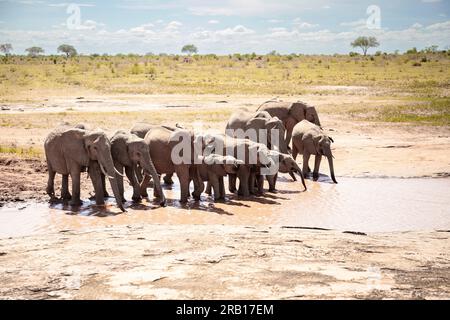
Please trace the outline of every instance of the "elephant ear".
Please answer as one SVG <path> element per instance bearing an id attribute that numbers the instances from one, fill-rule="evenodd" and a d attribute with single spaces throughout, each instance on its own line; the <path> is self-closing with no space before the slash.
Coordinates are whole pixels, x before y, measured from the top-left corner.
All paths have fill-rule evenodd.
<path id="1" fill-rule="evenodd" d="M 289 115 L 295 119 L 299 122 L 304 119 L 306 119 L 306 104 L 300 101 L 297 102 L 294 103 L 293 102 L 289 108 Z"/>
<path id="2" fill-rule="evenodd" d="M 72 128 L 63 132 L 61 136 L 61 148 L 64 155 L 71 158 L 77 158 L 81 162 L 88 161 L 87 150 L 85 145 L 86 131 L 82 129 Z"/>
<path id="3" fill-rule="evenodd" d="M 320 147 L 321 141 L 325 138 L 322 136 L 318 136 L 313 138 L 313 144 L 316 151 L 317 156 L 318 155 L 321 155 L 320 151 Z"/>

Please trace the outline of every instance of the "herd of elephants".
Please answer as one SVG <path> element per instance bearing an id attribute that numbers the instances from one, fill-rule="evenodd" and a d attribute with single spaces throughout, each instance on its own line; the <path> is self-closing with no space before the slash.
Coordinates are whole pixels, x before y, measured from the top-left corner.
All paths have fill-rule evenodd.
<path id="1" fill-rule="evenodd" d="M 129 130 L 117 130 L 110 138 L 100 129 L 94 130 L 83 124 L 73 125 L 63 124 L 54 129 L 47 137 L 44 145 L 48 171 L 48 182 L 46 191 L 52 200 L 56 200 L 54 181 L 56 173 L 62 174 L 61 199 L 73 206 L 81 206 L 80 193 L 80 173 L 87 171 L 94 187 L 96 204 L 102 205 L 108 195 L 105 183 L 107 177 L 119 208 L 124 212 L 124 176 L 128 178 L 130 184 L 133 188 L 132 200 L 138 202 L 144 197 L 148 197 L 147 188 L 153 187 L 154 196 L 163 207 L 166 201 L 159 177 L 164 174 L 163 182 L 167 184 L 173 184 L 172 176 L 175 172 L 179 180 L 181 193 L 180 202 L 187 202 L 190 196 L 198 200 L 204 191 L 213 196 L 215 201 L 225 198 L 224 176 L 228 176 L 228 190 L 244 197 L 264 194 L 263 184 L 266 178 L 269 185 L 269 192 L 275 192 L 278 172 L 287 173 L 296 181 L 294 173 L 300 176 L 305 191 L 304 175 L 311 173 L 308 164 L 310 156 L 315 154 L 315 162 L 312 174 L 314 180 L 318 180 L 320 163 L 323 155 L 328 159 L 331 179 L 336 183 L 331 150 L 332 139 L 323 130 L 315 107 L 302 102 L 287 102 L 272 100 L 264 103 L 255 111 L 242 108 L 231 115 L 226 127 L 225 134 L 198 134 L 177 124 L 172 127 L 164 125 L 151 125 L 143 122 L 137 123 Z M 303 154 L 303 169 L 295 162 L 298 154 Z M 194 185 L 194 191 L 190 195 L 190 182 Z M 180 141 L 189 142 L 180 149 Z M 69 175 L 71 179 L 71 194 L 69 190 Z M 244 137 L 236 134 L 244 132 Z"/>

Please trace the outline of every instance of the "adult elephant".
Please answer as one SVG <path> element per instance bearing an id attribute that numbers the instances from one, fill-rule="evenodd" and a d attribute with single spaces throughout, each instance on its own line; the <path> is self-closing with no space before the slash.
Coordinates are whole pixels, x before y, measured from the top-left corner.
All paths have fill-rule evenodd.
<path id="1" fill-rule="evenodd" d="M 142 168 L 144 172 L 152 177 L 154 181 L 154 186 L 161 206 L 165 205 L 166 200 L 160 184 L 159 178 L 150 155 L 148 146 L 143 139 L 140 138 L 135 135 L 122 130 L 119 130 L 115 132 L 111 138 L 111 152 L 115 168 L 120 172 L 124 171 L 133 188 L 133 192 L 132 201 L 141 201 L 140 187 L 139 182 L 136 176 L 136 165 Z M 122 200 L 125 201 L 124 194 L 124 186 L 122 176 L 117 176 L 119 191 L 122 196 Z"/>
<path id="2" fill-rule="evenodd" d="M 191 180 L 191 168 L 194 163 L 194 136 L 192 132 L 182 129 L 175 130 L 173 131 L 163 127 L 158 127 L 149 131 L 144 138 L 145 143 L 148 145 L 151 158 L 158 174 L 171 174 L 176 173 L 179 179 L 181 192 L 180 202 L 185 203 L 189 196 L 189 187 Z M 150 177 L 146 174 L 141 184 L 141 195 L 146 196 L 146 190 L 149 185 Z M 194 187 L 197 191 L 200 187 L 198 179 L 194 179 Z"/>
<path id="3" fill-rule="evenodd" d="M 285 128 L 282 121 L 278 117 L 273 117 L 267 112 L 251 112 L 246 109 L 240 109 L 231 115 L 226 126 L 226 134 L 231 137 L 242 138 L 247 138 L 255 142 L 263 143 L 270 149 L 278 148 L 279 151 L 283 153 L 288 153 L 288 147 L 284 139 L 285 133 Z M 278 137 L 276 141 L 272 141 L 272 137 Z M 273 135 L 275 133 L 278 135 Z"/>
<path id="4" fill-rule="evenodd" d="M 178 129 L 184 129 L 177 123 L 175 127 L 168 126 L 164 125 L 155 125 L 144 122 L 138 122 L 134 124 L 130 130 L 131 133 L 134 134 L 140 138 L 144 139 L 146 135 L 150 130 L 158 128 L 164 128 L 171 131 L 174 131 Z M 136 169 L 136 175 L 139 182 L 142 182 L 143 178 L 142 170 L 143 169 L 138 166 Z M 172 175 L 168 175 L 166 174 L 163 179 L 165 184 L 171 185 L 173 184 Z"/>
<path id="5" fill-rule="evenodd" d="M 326 135 L 324 131 L 320 127 L 309 122 L 310 121 L 303 120 L 294 127 L 292 139 L 293 145 L 293 157 L 296 158 L 297 154 L 303 154 L 303 170 L 306 175 L 310 170 L 308 164 L 311 155 L 315 155 L 315 163 L 313 175 L 313 179 L 317 180 L 319 176 L 319 169 L 322 156 L 327 157 L 329 165 L 330 173 L 333 182 L 337 183 L 334 173 L 333 156 L 331 150 L 331 143 L 334 142 L 332 138 Z"/>
<path id="6" fill-rule="evenodd" d="M 54 180 L 56 173 L 63 174 L 63 192 L 62 197 L 65 199 L 71 198 L 69 204 L 74 206 L 81 205 L 80 194 L 80 173 L 87 168 L 94 187 L 95 193 L 96 203 L 100 205 L 104 204 L 104 197 L 101 173 L 108 176 L 118 207 L 125 212 L 116 177 L 116 173 L 111 154 L 111 145 L 109 140 L 104 132 L 100 130 L 89 131 L 79 128 L 68 128 L 66 125 L 55 129 L 48 135 L 45 141 L 44 146 L 48 169 L 48 173 L 47 194 L 53 198 L 55 197 L 54 186 Z M 72 195 L 68 191 L 68 177 L 70 174 L 72 181 Z"/>
<path id="7" fill-rule="evenodd" d="M 303 120 L 307 120 L 317 125 L 317 126 L 321 126 L 319 118 L 315 107 L 309 105 L 303 102 L 293 102 L 271 101 L 267 101 L 260 106 L 257 110 L 257 112 L 265 111 L 269 113 L 273 117 L 278 117 L 283 123 L 286 129 L 286 133 L 285 142 L 288 147 L 291 140 L 293 129 L 296 124 Z"/>

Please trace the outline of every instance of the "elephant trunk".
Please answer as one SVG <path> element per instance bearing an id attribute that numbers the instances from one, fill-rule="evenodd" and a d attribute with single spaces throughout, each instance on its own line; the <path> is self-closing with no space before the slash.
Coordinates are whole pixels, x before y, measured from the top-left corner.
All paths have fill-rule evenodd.
<path id="1" fill-rule="evenodd" d="M 154 184 L 154 186 L 153 186 L 156 190 L 160 199 L 160 206 L 164 206 L 166 202 L 166 199 L 161 187 L 159 175 L 158 174 L 150 157 L 149 153 L 144 154 L 144 160 L 140 164 L 146 173 L 152 177 Z"/>
<path id="2" fill-rule="evenodd" d="M 304 187 L 304 191 L 308 190 L 307 189 L 302 171 L 298 165 L 298 164 L 295 163 L 295 169 L 299 176 L 300 176 L 302 183 Z"/>
<path id="3" fill-rule="evenodd" d="M 334 170 L 333 159 L 332 155 L 328 155 L 330 156 L 327 156 L 330 170 L 330 174 L 333 181 L 333 182 L 337 184 L 339 182 L 337 182 L 334 174 Z"/>
<path id="4" fill-rule="evenodd" d="M 116 176 L 116 170 L 115 168 L 110 154 L 105 157 L 101 157 L 99 160 L 100 167 L 103 167 L 106 172 L 114 195 L 115 196 L 117 205 L 122 212 L 126 211 L 123 206 L 122 196 L 119 190 L 117 179 L 113 178 Z"/>

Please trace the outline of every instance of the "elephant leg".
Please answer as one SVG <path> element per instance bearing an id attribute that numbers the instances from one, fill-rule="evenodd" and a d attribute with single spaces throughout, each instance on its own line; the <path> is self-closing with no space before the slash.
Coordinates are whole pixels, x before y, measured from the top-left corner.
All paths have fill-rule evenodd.
<path id="1" fill-rule="evenodd" d="M 214 196 L 214 200 L 216 201 L 220 199 L 220 188 L 218 176 L 216 174 L 208 172 L 208 179 L 212 186 Z"/>
<path id="2" fill-rule="evenodd" d="M 322 157 L 321 155 L 316 155 L 315 158 L 315 163 L 313 175 L 313 180 L 316 181 L 318 180 L 319 176 L 319 169 Z"/>
<path id="3" fill-rule="evenodd" d="M 69 203 L 72 206 L 80 206 L 82 203 L 80 197 L 80 167 L 76 167 L 71 169 L 71 173 L 70 174 L 72 181 L 72 197 Z"/>
<path id="4" fill-rule="evenodd" d="M 101 179 L 103 191 L 103 196 L 106 198 L 110 197 L 109 196 L 109 194 L 106 189 L 105 175 L 102 172 L 101 175 Z"/>
<path id="5" fill-rule="evenodd" d="M 309 162 L 310 154 L 305 151 L 303 153 L 303 174 L 306 176 L 310 172 L 308 162 Z"/>
<path id="6" fill-rule="evenodd" d="M 211 187 L 211 182 L 209 181 L 207 181 L 207 183 L 205 191 L 206 194 L 210 195 L 212 194 L 211 191 L 212 185 Z"/>
<path id="7" fill-rule="evenodd" d="M 296 160 L 298 153 L 299 153 L 297 148 L 294 143 L 293 141 L 292 146 L 293 144 L 292 149 L 292 156 L 294 160 Z"/>
<path id="8" fill-rule="evenodd" d="M 103 205 L 105 201 L 104 198 L 104 176 L 101 172 L 98 162 L 94 161 L 91 161 L 88 170 L 91 181 L 94 188 L 96 204 L 99 205 Z"/>
<path id="9" fill-rule="evenodd" d="M 263 176 L 259 174 L 260 175 L 257 175 L 256 179 L 257 189 L 258 195 L 262 195 L 264 192 L 263 186 L 264 184 L 264 176 Z"/>
<path id="10" fill-rule="evenodd" d="M 68 183 L 68 179 L 69 175 L 68 174 L 64 174 L 63 176 L 62 174 L 62 183 L 61 198 L 64 200 L 69 200 L 71 199 L 71 195 L 69 191 Z"/>
<path id="11" fill-rule="evenodd" d="M 220 176 L 219 179 L 219 199 L 225 199 L 225 191 L 224 180 L 223 176 Z"/>
<path id="12" fill-rule="evenodd" d="M 189 195 L 189 186 L 190 182 L 189 171 L 189 167 L 186 165 L 179 165 L 177 166 L 176 167 L 176 173 L 179 179 L 180 183 L 180 188 L 181 192 L 180 201 L 181 203 L 185 203 L 188 201 Z"/>
<path id="13" fill-rule="evenodd" d="M 249 197 L 250 196 L 249 187 L 249 183 L 250 173 L 248 169 L 244 168 L 243 169 L 242 165 L 238 172 L 239 184 L 238 194 L 245 197 Z"/>
<path id="14" fill-rule="evenodd" d="M 276 192 L 276 183 L 278 174 L 273 175 L 267 176 L 267 178 L 269 185 L 269 192 L 273 192 L 272 193 Z"/>
<path id="15" fill-rule="evenodd" d="M 192 193 L 193 198 L 198 201 L 199 200 L 201 199 L 201 195 L 204 190 L 204 182 L 197 173 L 197 170 L 194 165 L 190 167 L 192 179 L 194 184 L 194 190 Z"/>
<path id="16" fill-rule="evenodd" d="M 125 172 L 127 177 L 131 183 L 133 190 L 132 200 L 136 202 L 140 202 L 142 199 L 141 195 L 140 194 L 140 188 L 139 184 L 138 179 L 135 175 L 135 171 L 132 166 L 126 166 L 125 168 Z"/>
<path id="17" fill-rule="evenodd" d="M 140 193 L 142 197 L 148 197 L 147 189 L 150 181 L 150 176 L 146 174 L 145 174 L 142 183 L 141 181 L 140 189 Z"/>
<path id="18" fill-rule="evenodd" d="M 55 200 L 54 181 L 56 173 L 56 172 L 52 170 L 50 166 L 48 164 L 48 180 L 47 184 L 46 193 L 50 196 L 51 200 L 51 201 Z"/>
<path id="19" fill-rule="evenodd" d="M 251 172 L 249 176 L 249 190 L 250 194 L 255 195 L 256 195 L 255 184 L 256 186 L 256 174 L 253 172 Z"/>
<path id="20" fill-rule="evenodd" d="M 174 183 L 172 179 L 173 174 L 166 174 L 163 179 L 164 183 L 168 185 L 173 185 Z"/>
<path id="21" fill-rule="evenodd" d="M 232 193 L 236 192 L 236 180 L 237 176 L 234 174 L 230 174 L 229 173 L 228 178 L 229 191 Z"/>

